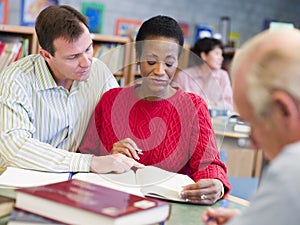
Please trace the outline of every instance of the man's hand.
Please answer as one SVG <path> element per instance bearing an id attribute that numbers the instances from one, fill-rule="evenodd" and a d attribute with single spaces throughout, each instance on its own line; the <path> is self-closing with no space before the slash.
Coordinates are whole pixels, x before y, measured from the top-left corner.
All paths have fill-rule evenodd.
<path id="1" fill-rule="evenodd" d="M 110 173 L 108 172 L 122 173 L 127 171 L 133 167 L 140 168 L 144 167 L 144 165 L 138 162 L 133 159 L 126 156 L 122 154 L 112 154 L 114 155 L 100 156 L 93 156 L 91 163 L 90 170 L 91 172 L 98 173 Z"/>
<path id="2" fill-rule="evenodd" d="M 232 218 L 240 213 L 241 212 L 237 209 L 219 208 L 214 208 L 216 209 L 210 208 L 208 208 L 202 215 L 202 221 L 207 225 L 222 225 L 229 221 Z"/>

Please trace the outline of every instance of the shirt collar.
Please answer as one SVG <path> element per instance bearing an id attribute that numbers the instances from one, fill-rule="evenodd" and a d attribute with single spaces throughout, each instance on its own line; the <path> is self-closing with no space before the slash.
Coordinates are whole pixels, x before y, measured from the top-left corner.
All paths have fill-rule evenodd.
<path id="1" fill-rule="evenodd" d="M 35 72 L 37 74 L 36 78 L 37 90 L 45 90 L 58 87 L 49 69 L 45 60 L 40 56 L 36 61 Z"/>

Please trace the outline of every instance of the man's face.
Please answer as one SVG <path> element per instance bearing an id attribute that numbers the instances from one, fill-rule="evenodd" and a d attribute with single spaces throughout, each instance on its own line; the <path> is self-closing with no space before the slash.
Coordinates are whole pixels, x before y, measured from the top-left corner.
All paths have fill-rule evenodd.
<path id="1" fill-rule="evenodd" d="M 288 144 L 294 143 L 300 141 L 300 111 L 299 100 L 291 94 L 289 94 L 289 89 L 293 87 L 293 92 L 297 93 L 297 81 L 299 78 L 299 74 L 295 65 L 299 66 L 299 57 L 300 37 L 300 32 L 295 29 L 282 29 L 284 30 L 265 31 L 249 41 L 247 44 L 240 48 L 231 64 L 231 75 L 233 79 L 233 95 L 236 108 L 242 119 L 249 123 L 251 127 L 251 136 L 255 144 L 262 149 L 266 157 L 270 160 L 274 159 Z M 266 100 L 260 104 L 260 111 L 267 114 L 259 117 L 255 115 L 253 107 L 257 106 L 257 102 L 262 100 L 257 88 L 264 88 L 268 91 L 264 94 Z M 252 82 L 253 87 L 247 87 L 247 76 L 250 76 L 257 72 L 256 82 Z M 263 82 L 262 87 L 254 84 L 258 82 Z M 249 96 L 253 97 L 253 102 L 249 103 Z M 250 94 L 255 92 L 257 96 Z M 290 80 L 294 76 L 294 80 Z M 261 108 L 263 106 L 268 108 Z"/>
<path id="2" fill-rule="evenodd" d="M 73 80 L 81 81 L 85 80 L 89 77 L 89 73 L 92 61 L 93 51 L 92 40 L 89 31 L 84 25 L 84 31 L 78 39 L 74 42 L 70 42 L 62 37 L 55 39 L 53 43 L 55 51 L 54 56 L 47 54 L 47 57 L 44 57 L 48 64 L 51 70 L 51 72 L 57 84 L 69 89 L 72 84 Z"/>

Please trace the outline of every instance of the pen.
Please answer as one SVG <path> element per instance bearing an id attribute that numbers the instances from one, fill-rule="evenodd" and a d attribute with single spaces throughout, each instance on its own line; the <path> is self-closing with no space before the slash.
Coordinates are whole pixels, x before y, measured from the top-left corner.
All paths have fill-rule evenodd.
<path id="1" fill-rule="evenodd" d="M 143 153 L 141 149 L 136 148 L 135 150 L 137 153 L 138 154 L 142 155 Z"/>
<path id="2" fill-rule="evenodd" d="M 220 206 L 218 207 L 222 208 L 226 208 L 229 202 L 229 200 L 227 199 L 223 199 Z M 212 218 L 209 218 L 206 222 L 207 225 L 210 221 L 215 220 Z"/>
<path id="3" fill-rule="evenodd" d="M 221 203 L 220 208 L 226 208 L 229 202 L 229 200 L 227 199 L 223 199 Z"/>
<path id="4" fill-rule="evenodd" d="M 74 172 L 70 172 L 68 178 L 68 180 L 71 180 L 73 175 L 74 175 Z"/>

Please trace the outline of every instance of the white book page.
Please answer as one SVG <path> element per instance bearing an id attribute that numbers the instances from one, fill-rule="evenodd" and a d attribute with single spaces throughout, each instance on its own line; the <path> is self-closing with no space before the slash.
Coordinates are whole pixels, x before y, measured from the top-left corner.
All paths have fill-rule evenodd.
<path id="1" fill-rule="evenodd" d="M 171 172 L 152 166 L 147 166 L 145 167 L 137 170 L 136 175 L 136 179 L 138 184 L 142 186 L 161 185 L 177 190 L 181 189 L 181 187 L 195 182 L 189 177 L 189 176 Z"/>
<path id="2" fill-rule="evenodd" d="M 135 177 L 134 173 L 129 171 L 129 172 L 121 174 L 106 174 L 86 173 L 78 173 L 73 176 L 73 179 L 77 179 L 103 186 L 117 190 L 126 192 L 132 194 L 142 196 L 144 195 L 140 192 L 140 187 L 135 184 Z"/>
<path id="3" fill-rule="evenodd" d="M 177 201 L 186 201 L 181 199 L 179 194 L 181 191 L 183 186 L 195 183 L 189 176 L 176 173 L 170 172 L 160 169 L 156 167 L 146 167 L 137 171 L 137 179 L 140 184 L 142 184 L 141 191 L 144 196 L 149 196 Z"/>
<path id="4" fill-rule="evenodd" d="M 0 177 L 0 187 L 5 188 L 9 187 L 12 188 L 30 187 L 44 185 L 68 180 L 69 174 L 70 173 L 64 173 L 46 172 L 31 170 L 24 169 L 12 167 L 7 167 Z"/>
<path id="5" fill-rule="evenodd" d="M 106 174 L 84 173 L 78 173 L 73 176 L 73 179 L 77 179 L 82 180 L 114 189 L 141 196 L 146 196 L 149 192 L 164 195 L 166 199 L 178 201 L 185 201 L 179 198 L 179 193 L 183 186 L 194 183 L 192 179 L 186 175 L 179 174 L 171 172 L 152 166 L 147 166 L 136 170 L 136 172 L 133 170 L 129 170 L 128 172 L 120 174 L 112 173 Z"/>
<path id="6" fill-rule="evenodd" d="M 184 202 L 186 201 L 180 197 L 180 191 L 178 191 L 163 187 L 164 186 L 147 186 L 141 188 L 141 192 L 142 192 L 144 196 L 146 196 L 163 199 L 168 200 Z"/>
<path id="7" fill-rule="evenodd" d="M 98 175 L 109 181 L 115 183 L 122 185 L 129 186 L 135 186 L 137 185 L 136 180 L 135 173 L 133 170 L 129 170 L 129 171 L 122 173 L 114 173 L 100 174 Z"/>

